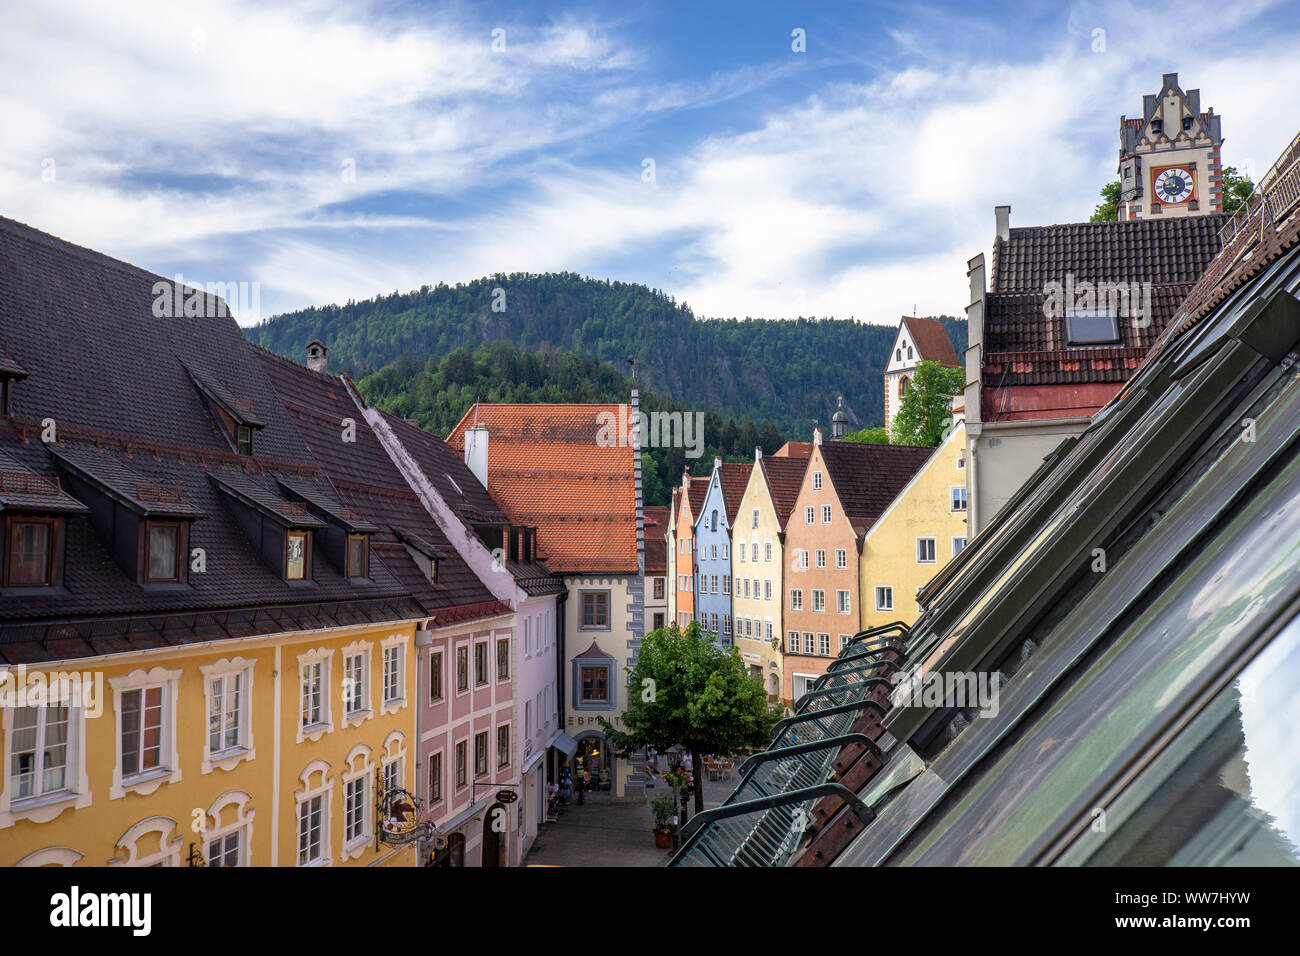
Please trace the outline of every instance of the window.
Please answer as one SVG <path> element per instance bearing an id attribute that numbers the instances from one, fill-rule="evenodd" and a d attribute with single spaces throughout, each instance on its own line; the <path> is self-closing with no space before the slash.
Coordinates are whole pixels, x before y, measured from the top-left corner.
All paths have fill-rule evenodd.
<path id="1" fill-rule="evenodd" d="M 773 622 L 770 620 L 765 620 L 765 634 L 766 640 L 771 641 L 773 637 Z"/>
<path id="2" fill-rule="evenodd" d="M 813 605 L 812 610 L 815 612 L 825 612 L 825 591 L 822 589 L 815 589 L 812 591 Z"/>
<path id="3" fill-rule="evenodd" d="M 747 599 L 751 596 L 750 580 L 747 578 L 743 580 L 743 597 Z"/>
<path id="4" fill-rule="evenodd" d="M 772 562 L 773 547 L 771 542 L 767 541 L 764 545 L 765 551 L 765 562 Z"/>
<path id="5" fill-rule="evenodd" d="M 497 750 L 498 760 L 497 764 L 498 768 L 503 768 L 509 766 L 510 762 L 510 743 L 509 724 L 502 725 L 497 728 Z"/>
<path id="6" fill-rule="evenodd" d="M 352 578 L 364 578 L 368 576 L 368 552 L 366 535 L 348 535 L 347 540 L 347 577 Z"/>
<path id="7" fill-rule="evenodd" d="M 665 578 L 661 577 L 654 578 L 653 595 L 655 600 L 663 600 L 665 597 Z"/>
<path id="8" fill-rule="evenodd" d="M 247 425 L 238 425 L 236 428 L 236 441 L 238 452 L 244 455 L 252 455 L 252 440 L 253 432 L 251 427 Z"/>
<path id="9" fill-rule="evenodd" d="M 963 536 L 954 536 L 951 540 L 953 557 L 955 557 L 963 550 L 966 545 L 966 538 Z"/>
<path id="10" fill-rule="evenodd" d="M 467 691 L 469 687 L 468 664 L 468 648 L 465 646 L 461 646 L 456 649 L 457 673 L 457 692 L 459 693 Z"/>
<path id="11" fill-rule="evenodd" d="M 876 586 L 875 591 L 876 609 L 880 611 L 892 611 L 894 606 L 893 603 L 893 589 L 889 586 Z"/>
<path id="12" fill-rule="evenodd" d="M 182 526 L 178 521 L 152 521 L 146 521 L 145 583 L 168 582 L 178 582 L 182 580 L 181 548 Z"/>
<path id="13" fill-rule="evenodd" d="M 818 647 L 818 653 L 823 656 L 830 656 L 830 639 L 829 634 L 821 633 L 817 635 Z"/>
<path id="14" fill-rule="evenodd" d="M 442 800 L 442 753 L 436 753 L 429 756 L 428 779 L 428 800 L 431 804 Z"/>
<path id="15" fill-rule="evenodd" d="M 901 362 L 902 358 L 902 352 L 901 348 L 896 348 L 896 360 Z"/>
<path id="16" fill-rule="evenodd" d="M 530 742 L 532 735 L 532 715 L 534 706 L 533 701 L 525 701 L 524 712 L 524 734 L 526 747 L 530 746 Z M 540 704 L 539 702 L 538 707 L 539 717 L 541 712 Z M 540 693 L 536 699 L 540 701 Z"/>
<path id="17" fill-rule="evenodd" d="M 162 737 L 164 732 L 163 717 L 164 689 L 161 685 L 123 691 L 120 698 L 122 734 L 121 738 L 122 772 L 124 778 L 160 769 L 163 765 Z"/>
<path id="18" fill-rule="evenodd" d="M 208 723 L 209 735 L 208 746 L 210 755 L 215 755 L 243 746 L 243 725 L 244 673 L 233 673 L 215 677 L 209 681 L 209 716 Z"/>
<path id="19" fill-rule="evenodd" d="M 965 512 L 967 509 L 967 490 L 965 485 L 950 486 L 950 512 Z"/>
<path id="20" fill-rule="evenodd" d="M 345 785 L 345 843 L 354 844 L 365 838 L 364 826 L 366 802 L 365 793 L 368 774 L 363 774 L 355 779 L 348 781 Z"/>
<path id="21" fill-rule="evenodd" d="M 758 528 L 759 518 L 759 509 L 753 509 L 751 516 L 751 528 L 755 529 Z"/>
<path id="22" fill-rule="evenodd" d="M 805 632 L 803 636 L 804 652 L 807 655 L 814 655 L 814 635 L 810 632 Z"/>
<path id="23" fill-rule="evenodd" d="M 467 786 L 467 742 L 461 741 L 455 745 L 455 760 L 456 786 L 458 789 Z"/>
<path id="24" fill-rule="evenodd" d="M 837 590 L 837 607 L 838 613 L 845 614 L 851 613 L 851 602 L 849 590 Z"/>
<path id="25" fill-rule="evenodd" d="M 722 549 L 721 556 L 724 561 L 729 559 L 729 544 L 725 541 L 722 545 Z"/>
<path id="26" fill-rule="evenodd" d="M 910 344 L 907 348 L 907 355 L 909 360 L 912 360 L 914 357 L 914 352 L 913 348 Z"/>
<path id="27" fill-rule="evenodd" d="M 797 566 L 799 570 L 807 570 L 809 567 L 809 552 L 806 550 L 800 550 L 796 553 L 797 561 Z"/>
<path id="28" fill-rule="evenodd" d="M 770 578 L 768 579 L 764 579 L 764 601 L 772 601 L 772 582 Z"/>
<path id="29" fill-rule="evenodd" d="M 797 631 L 792 630 L 788 632 L 788 642 L 789 652 L 795 654 L 799 653 L 799 635 Z"/>
<path id="30" fill-rule="evenodd" d="M 304 801 L 299 808 L 299 849 L 298 862 L 300 866 L 320 862 L 323 858 L 323 842 L 325 819 L 325 794 L 319 794 Z"/>
<path id="31" fill-rule="evenodd" d="M 368 709 L 368 680 L 368 652 L 349 655 L 344 658 L 344 690 L 345 712 L 349 716 L 361 713 Z"/>
<path id="32" fill-rule="evenodd" d="M 838 651 L 843 652 L 851 639 L 851 635 L 845 634 L 839 634 L 839 640 Z"/>
<path id="33" fill-rule="evenodd" d="M 288 531 L 286 537 L 285 576 L 287 580 L 306 580 L 309 576 L 309 560 L 308 531 Z"/>
<path id="34" fill-rule="evenodd" d="M 723 632 L 724 636 L 730 637 L 732 633 L 732 618 L 730 614 L 723 614 Z"/>
<path id="35" fill-rule="evenodd" d="M 751 546 L 752 562 L 757 563 L 759 559 L 759 546 L 758 542 L 753 542 Z M 770 553 L 768 558 L 770 561 Z M 770 551 L 770 545 L 769 547 L 769 553 Z"/>
<path id="36" fill-rule="evenodd" d="M 475 659 L 475 681 L 476 685 L 484 685 L 488 683 L 488 646 L 486 642 L 479 642 L 474 645 Z"/>
<path id="37" fill-rule="evenodd" d="M 836 555 L 836 569 L 847 569 L 847 553 L 846 549 L 837 549 L 835 553 Z"/>
<path id="38" fill-rule="evenodd" d="M 383 767 L 385 793 L 397 789 L 405 788 L 403 759 L 399 756 L 388 763 Z"/>
<path id="39" fill-rule="evenodd" d="M 1117 319 L 1109 306 L 1090 308 L 1066 308 L 1065 318 L 1067 345 L 1087 345 L 1117 343 L 1121 341 Z"/>
<path id="40" fill-rule="evenodd" d="M 240 828 L 209 841 L 207 849 L 207 861 L 209 866 L 216 867 L 239 867 L 242 857 L 241 848 L 243 829 Z"/>
<path id="41" fill-rule="evenodd" d="M 582 591 L 581 595 L 582 629 L 609 629 L 610 625 L 609 612 L 609 601 L 610 595 L 608 591 Z"/>
<path id="42" fill-rule="evenodd" d="M 402 656 L 403 648 L 399 646 L 390 646 L 383 649 L 383 702 L 388 705 L 402 698 Z"/>
<path id="43" fill-rule="evenodd" d="M 319 725 L 325 723 L 324 674 L 324 661 L 314 661 L 304 665 L 302 672 L 302 728 Z"/>
<path id="44" fill-rule="evenodd" d="M 714 594 L 718 594 L 718 575 L 710 575 L 710 589 L 709 593 Z"/>
<path id="45" fill-rule="evenodd" d="M 830 524 L 832 519 L 832 506 L 828 504 L 822 506 L 821 513 L 821 520 L 823 524 Z"/>
<path id="46" fill-rule="evenodd" d="M 718 620 L 718 616 L 716 612 L 711 613 L 711 626 L 709 629 L 715 636 L 719 633 Z"/>
<path id="47" fill-rule="evenodd" d="M 752 619 L 748 618 L 743 618 L 743 635 L 745 638 L 749 638 L 753 637 Z M 738 623 L 738 635 L 740 635 L 740 626 Z"/>
<path id="48" fill-rule="evenodd" d="M 585 703 L 609 703 L 608 680 L 609 671 L 607 666 L 582 666 L 580 670 L 581 690 L 581 700 Z"/>
<path id="49" fill-rule="evenodd" d="M 8 548 L 4 568 L 3 584 L 8 587 L 33 587 L 50 586 L 56 583 L 56 542 L 60 529 L 59 518 L 11 517 L 6 519 Z"/>
<path id="50" fill-rule="evenodd" d="M 737 547 L 737 554 L 739 562 L 743 563 L 746 561 L 747 551 L 748 550 L 744 541 L 739 541 Z"/>
<path id="51" fill-rule="evenodd" d="M 725 596 L 731 594 L 731 575 L 723 575 L 722 578 L 723 588 L 722 592 Z"/>
<path id="52" fill-rule="evenodd" d="M 965 461 L 964 457 L 958 457 L 956 464 L 958 470 L 965 469 Z"/>
<path id="53" fill-rule="evenodd" d="M 932 538 L 923 538 L 919 537 L 916 539 L 917 553 L 917 563 L 934 563 L 936 560 L 936 539 Z"/>
<path id="54" fill-rule="evenodd" d="M 824 549 L 816 549 L 815 556 L 816 567 L 823 570 L 826 566 L 826 553 Z"/>
<path id="55" fill-rule="evenodd" d="M 476 734 L 474 740 L 475 751 L 474 766 L 475 776 L 481 776 L 486 774 L 488 770 L 488 733 L 484 731 Z"/>
<path id="56" fill-rule="evenodd" d="M 13 800 L 42 797 L 69 789 L 69 735 L 71 724 L 71 709 L 66 706 L 49 706 L 44 705 L 15 708 L 11 741 L 11 781 L 15 787 Z"/>
<path id="57" fill-rule="evenodd" d="M 437 701 L 443 699 L 443 654 L 439 651 L 431 654 L 429 672 L 430 701 Z"/>
<path id="58" fill-rule="evenodd" d="M 803 607 L 802 594 L 802 589 L 791 589 L 790 594 L 790 607 L 791 611 L 802 611 Z"/>
<path id="59" fill-rule="evenodd" d="M 510 643 L 509 638 L 501 638 L 497 640 L 497 681 L 506 681 L 510 679 L 510 663 L 509 659 Z"/>
<path id="60" fill-rule="evenodd" d="M 823 485 L 822 478 L 822 471 L 814 471 L 812 477 L 812 486 L 813 490 L 821 490 Z"/>
<path id="61" fill-rule="evenodd" d="M 810 505 L 805 507 L 805 525 L 813 525 L 815 522 L 815 507 Z"/>

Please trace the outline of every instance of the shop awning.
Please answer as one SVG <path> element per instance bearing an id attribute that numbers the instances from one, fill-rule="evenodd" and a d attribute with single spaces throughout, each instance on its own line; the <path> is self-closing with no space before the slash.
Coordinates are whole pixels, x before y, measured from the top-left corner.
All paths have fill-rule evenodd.
<path id="1" fill-rule="evenodd" d="M 567 758 L 572 758 L 578 747 L 577 741 L 562 731 L 558 731 L 548 742 L 548 747 L 553 747 L 560 751 Z"/>

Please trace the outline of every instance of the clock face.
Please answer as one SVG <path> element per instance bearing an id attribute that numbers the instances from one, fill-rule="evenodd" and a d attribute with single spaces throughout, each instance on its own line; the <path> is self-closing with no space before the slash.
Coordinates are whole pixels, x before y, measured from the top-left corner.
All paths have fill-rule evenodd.
<path id="1" fill-rule="evenodd" d="M 1157 175 L 1154 185 L 1154 192 L 1159 201 L 1165 204 L 1176 204 L 1184 202 L 1191 197 L 1194 187 L 1194 180 L 1190 171 L 1180 167 L 1171 167 L 1163 170 Z"/>

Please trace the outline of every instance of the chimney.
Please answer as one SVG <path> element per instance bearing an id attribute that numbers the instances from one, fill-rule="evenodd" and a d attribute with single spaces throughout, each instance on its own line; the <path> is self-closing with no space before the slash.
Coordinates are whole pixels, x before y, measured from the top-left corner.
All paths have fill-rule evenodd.
<path id="1" fill-rule="evenodd" d="M 306 350 L 307 356 L 307 366 L 310 370 L 325 373 L 327 368 L 327 347 L 318 340 L 313 340 L 308 345 Z"/>
<path id="2" fill-rule="evenodd" d="M 995 207 L 996 232 L 997 238 L 1002 241 L 1007 241 L 1009 238 L 1009 217 L 1011 205 L 1001 205 Z"/>
<path id="3" fill-rule="evenodd" d="M 721 457 L 715 456 L 714 462 L 713 469 L 715 473 L 719 471 L 722 463 Z"/>
<path id="4" fill-rule="evenodd" d="M 762 451 L 761 446 L 755 446 L 755 463 L 756 465 L 761 462 L 763 455 Z"/>
<path id="5" fill-rule="evenodd" d="M 814 427 L 813 432 L 813 442 L 814 446 L 820 446 L 822 442 L 822 433 L 820 427 Z"/>
<path id="6" fill-rule="evenodd" d="M 465 433 L 464 456 L 466 464 L 485 489 L 488 487 L 489 443 L 489 434 L 486 425 L 478 424 L 468 428 Z"/>

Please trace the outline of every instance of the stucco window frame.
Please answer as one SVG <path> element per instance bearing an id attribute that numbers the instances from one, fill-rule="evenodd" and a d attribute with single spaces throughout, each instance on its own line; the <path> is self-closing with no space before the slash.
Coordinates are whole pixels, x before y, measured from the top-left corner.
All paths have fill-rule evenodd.
<path id="1" fill-rule="evenodd" d="M 0 831 L 22 820 L 38 823 L 49 823 L 67 809 L 82 809 L 92 805 L 93 798 L 86 769 L 85 708 L 70 706 L 69 723 L 67 787 L 62 791 L 15 801 L 13 795 L 16 785 L 13 778 L 11 764 L 13 724 L 16 708 L 3 706 L 0 710 L 0 739 L 4 745 L 0 758 L 0 778 L 3 782 L 3 788 L 0 792 Z"/>
<path id="2" fill-rule="evenodd" d="M 239 741 L 235 746 L 213 753 L 210 747 L 210 728 L 205 724 L 203 731 L 203 757 L 200 770 L 204 776 L 217 770 L 230 771 L 244 761 L 254 759 L 256 755 L 253 732 L 252 711 L 254 673 L 256 660 L 237 656 L 233 658 L 222 658 L 214 663 L 200 666 L 203 682 L 205 718 L 212 714 L 212 683 L 214 679 L 235 676 L 243 676 L 239 714 Z"/>
<path id="3" fill-rule="evenodd" d="M 578 630 L 584 632 L 612 632 L 612 588 L 581 588 L 578 593 L 577 612 Z M 586 594 L 603 594 L 605 598 L 605 625 L 596 624 L 588 625 L 584 624 L 584 605 Z M 593 614 L 593 620 L 597 616 Z"/>
<path id="4" fill-rule="evenodd" d="M 408 705 L 407 681 L 407 665 L 410 637 L 405 634 L 394 634 L 380 641 L 380 650 L 381 672 L 380 676 L 381 690 L 381 699 L 380 714 L 385 716 L 398 713 Z M 391 699 L 385 698 L 384 673 L 385 652 L 394 648 L 398 649 L 397 668 L 397 696 Z"/>
<path id="5" fill-rule="evenodd" d="M 168 867 L 179 867 L 181 863 L 181 847 L 186 837 L 177 820 L 163 815 L 152 815 L 138 821 L 126 830 L 114 843 L 114 848 L 126 848 L 126 857 L 117 856 L 106 861 L 108 867 L 151 867 L 160 863 Z M 160 850 L 145 857 L 138 856 L 138 841 L 148 833 L 160 833 L 159 842 Z M 166 836 L 173 831 L 177 834 L 169 841 Z"/>
<path id="6" fill-rule="evenodd" d="M 373 792 L 375 767 L 372 747 L 360 742 L 352 748 L 345 760 L 345 768 L 341 775 L 343 802 L 342 825 L 343 841 L 341 856 L 344 861 L 358 858 L 363 855 L 374 834 L 374 812 L 375 796 Z M 347 798 L 348 786 L 359 779 L 363 781 L 361 834 L 349 841 L 347 837 Z"/>
<path id="7" fill-rule="evenodd" d="M 110 788 L 110 800 L 120 799 L 131 793 L 147 796 L 155 792 L 165 783 L 179 783 L 182 778 L 178 746 L 177 710 L 179 681 L 182 674 L 182 669 L 169 670 L 158 665 L 146 671 L 141 667 L 124 676 L 108 678 L 113 696 L 115 720 L 114 746 L 115 756 L 113 778 Z M 163 735 L 160 750 L 165 766 L 134 774 L 128 780 L 123 773 L 124 754 L 122 748 L 122 696 L 124 692 L 159 687 L 163 687 L 161 731 Z"/>
<path id="8" fill-rule="evenodd" d="M 318 742 L 325 734 L 334 732 L 334 717 L 329 687 L 332 681 L 332 662 L 335 652 L 335 648 L 326 648 L 322 646 L 297 654 L 298 672 L 298 680 L 296 690 L 299 703 L 299 713 L 295 721 L 296 729 L 295 743 L 301 744 L 305 741 Z M 322 693 L 321 691 L 322 711 L 321 720 L 311 724 L 303 725 L 303 683 L 308 665 L 321 664 Z"/>
<path id="9" fill-rule="evenodd" d="M 618 690 L 614 677 L 616 673 L 616 660 L 612 657 L 591 657 L 587 658 L 574 658 L 571 663 L 572 695 L 572 709 L 576 711 L 599 711 L 616 710 L 618 706 Z M 606 671 L 607 701 L 583 701 L 581 675 L 583 667 L 603 667 Z"/>
<path id="10" fill-rule="evenodd" d="M 236 831 L 241 831 L 238 867 L 251 867 L 251 852 L 253 827 L 256 811 L 247 807 L 252 800 L 252 795 L 247 791 L 231 789 L 216 798 L 206 812 L 208 818 L 213 821 L 220 821 L 222 811 L 233 804 L 238 806 L 235 818 L 232 822 L 222 825 L 213 825 L 203 832 L 204 848 L 204 857 L 210 862 L 210 845 L 211 841 L 223 838 Z"/>
<path id="11" fill-rule="evenodd" d="M 333 862 L 332 849 L 332 800 L 335 777 L 328 762 L 318 758 L 308 763 L 298 778 L 300 786 L 294 793 L 295 809 L 292 828 L 295 866 L 305 868 L 331 866 Z M 317 797 L 322 797 L 322 819 L 321 854 L 318 859 L 302 863 L 299 857 L 299 844 L 304 804 Z M 315 789 L 309 786 L 310 778 L 318 772 L 321 776 L 321 782 Z"/>

